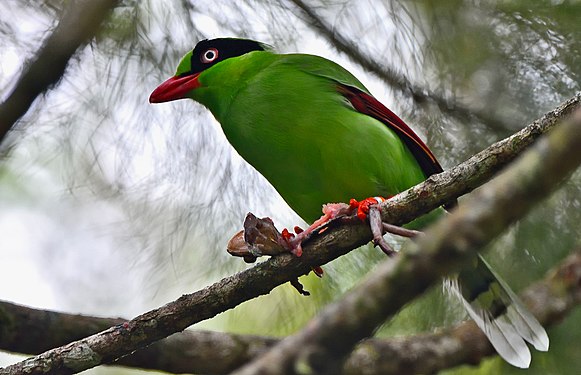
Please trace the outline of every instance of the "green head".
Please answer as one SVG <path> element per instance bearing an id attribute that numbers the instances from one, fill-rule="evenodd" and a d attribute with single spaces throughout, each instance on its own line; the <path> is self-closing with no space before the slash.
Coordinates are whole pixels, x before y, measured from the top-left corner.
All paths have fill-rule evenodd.
<path id="1" fill-rule="evenodd" d="M 152 93 L 149 99 L 150 103 L 159 103 L 186 98 L 192 98 L 197 99 L 194 91 L 204 87 L 204 74 L 211 68 L 229 59 L 241 56 L 254 51 L 267 51 L 267 45 L 252 40 L 231 38 L 218 38 L 220 39 L 204 40 L 199 42 L 194 49 L 186 54 L 182 59 L 177 68 L 175 75 L 158 86 Z"/>

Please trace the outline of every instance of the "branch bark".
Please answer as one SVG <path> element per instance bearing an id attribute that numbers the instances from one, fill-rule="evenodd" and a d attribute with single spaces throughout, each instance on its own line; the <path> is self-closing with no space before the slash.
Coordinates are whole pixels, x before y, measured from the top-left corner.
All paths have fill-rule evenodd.
<path id="1" fill-rule="evenodd" d="M 115 365 L 177 373 L 225 374 L 248 362 L 254 357 L 263 353 L 278 340 L 273 338 L 248 335 L 227 334 L 208 331 L 186 331 L 171 336 L 116 361 Z M 128 320 L 120 318 L 102 318 L 35 309 L 7 302 L 0 301 L 0 350 L 18 353 L 35 354 L 75 341 L 99 332 L 113 326 L 121 325 Z"/>
<path id="2" fill-rule="evenodd" d="M 347 375 L 434 374 L 445 369 L 467 364 L 476 365 L 486 357 L 497 354 L 484 334 L 473 321 L 467 321 L 453 328 L 440 332 L 386 340 L 370 339 L 364 341 L 348 356 L 341 373 Z M 524 290 L 520 295 L 521 299 L 543 326 L 553 326 L 561 322 L 565 316 L 581 303 L 581 248 L 577 248 L 574 252 L 554 268 L 547 272 L 545 278 Z"/>
<path id="3" fill-rule="evenodd" d="M 581 162 L 581 110 L 574 112 L 572 118 L 541 139 L 528 151 L 504 172 L 470 196 L 458 209 L 429 228 L 424 235 L 405 249 L 392 261 L 385 261 L 368 277 L 339 301 L 327 307 L 300 332 L 283 340 L 266 354 L 233 373 L 237 375 L 268 374 L 338 374 L 347 355 L 360 340 L 371 335 L 376 328 L 400 309 L 403 305 L 422 293 L 430 286 L 443 277 L 459 270 L 473 261 L 478 251 L 553 191 L 563 179 L 567 178 Z"/>
<path id="4" fill-rule="evenodd" d="M 32 374 L 47 374 L 67 372 L 78 372 L 112 361 L 171 334 L 178 332 L 193 324 L 236 306 L 242 302 L 268 293 L 277 286 L 309 272 L 313 266 L 324 264 L 368 242 L 372 238 L 368 226 L 358 223 L 348 223 L 329 228 L 324 234 L 304 244 L 304 254 L 299 258 L 286 254 L 272 258 L 238 274 L 226 278 L 200 291 L 186 295 L 162 307 L 143 314 L 130 321 L 114 326 L 107 330 L 62 347 L 56 348 L 1 370 L 3 374 L 27 373 Z M 502 141 L 474 157 L 487 161 L 482 167 L 470 163 L 460 165 L 397 196 L 384 205 L 383 218 L 394 224 L 401 224 L 450 200 L 483 182 L 512 159 L 542 133 L 548 131 L 557 121 L 581 106 L 581 92 L 561 106 L 529 126 L 525 132 L 519 132 L 524 138 L 512 138 L 508 141 Z M 414 287 L 416 291 L 426 287 L 428 279 L 420 280 Z M 468 175 L 469 171 L 476 171 L 474 176 Z"/>
<path id="5" fill-rule="evenodd" d="M 480 329 L 473 322 L 469 321 L 437 333 L 417 335 L 403 338 L 381 339 L 368 339 L 359 344 L 347 359 L 341 373 L 346 375 L 367 374 L 393 374 L 432 373 L 463 364 L 477 364 L 484 358 L 496 353 Z M 281 340 L 275 338 L 206 331 L 187 331 L 178 333 L 134 353 L 115 362 L 116 365 L 174 373 L 227 374 L 244 364 L 261 355 Z M 39 310 L 0 301 L 0 349 L 20 353 L 38 353 L 52 347 L 59 346 L 97 332 L 113 325 L 122 324 L 125 320 L 118 318 L 99 318 Z M 548 272 L 543 280 L 528 288 L 519 296 L 544 326 L 553 326 L 562 321 L 572 309 L 581 304 L 581 248 L 579 248 L 557 266 Z"/>
<path id="6" fill-rule="evenodd" d="M 19 119 L 26 113 L 38 95 L 46 91 L 62 77 L 72 55 L 93 36 L 112 8 L 117 4 L 119 0 L 78 0 L 70 3 L 59 24 L 54 31 L 47 39 L 34 60 L 27 63 L 13 90 L 4 102 L 0 106 L 0 144 L 15 123 Z"/>

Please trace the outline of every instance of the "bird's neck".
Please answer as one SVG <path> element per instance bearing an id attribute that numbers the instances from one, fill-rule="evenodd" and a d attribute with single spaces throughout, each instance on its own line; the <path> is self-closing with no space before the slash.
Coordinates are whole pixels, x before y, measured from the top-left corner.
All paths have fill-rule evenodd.
<path id="1" fill-rule="evenodd" d="M 240 91 L 246 88 L 249 83 L 267 66 L 273 63 L 276 59 L 277 55 L 269 52 L 261 51 L 254 51 L 236 58 L 230 58 L 201 73 L 199 79 L 201 87 L 192 92 L 191 98 L 206 106 L 213 114 L 220 123 L 228 114 L 229 109 L 232 102 Z"/>

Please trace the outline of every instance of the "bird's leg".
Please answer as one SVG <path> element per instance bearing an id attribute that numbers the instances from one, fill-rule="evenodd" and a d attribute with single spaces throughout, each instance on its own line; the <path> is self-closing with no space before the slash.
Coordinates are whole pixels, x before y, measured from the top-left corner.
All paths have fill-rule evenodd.
<path id="1" fill-rule="evenodd" d="M 392 257 L 396 255 L 396 251 L 387 243 L 383 237 L 384 232 L 384 228 L 382 224 L 381 217 L 380 209 L 378 205 L 374 205 L 369 207 L 367 215 L 369 219 L 370 228 L 372 232 L 373 236 L 373 241 L 374 246 L 378 246 L 387 256 Z"/>
<path id="2" fill-rule="evenodd" d="M 384 233 L 389 233 L 400 236 L 410 238 L 414 238 L 424 233 L 421 231 L 409 229 L 399 226 L 387 223 L 382 223 L 382 225 Z"/>
<path id="3" fill-rule="evenodd" d="M 353 199 L 350 200 L 349 205 L 353 210 L 356 209 L 356 213 L 358 218 L 362 221 L 366 220 L 369 213 L 371 207 L 375 206 L 387 200 L 386 198 L 382 197 L 370 197 L 360 201 Z"/>
<path id="4" fill-rule="evenodd" d="M 289 251 L 295 255 L 300 257 L 302 254 L 302 242 L 311 237 L 312 233 L 316 231 L 332 220 L 340 216 L 347 215 L 352 215 L 355 210 L 358 218 L 363 221 L 367 218 L 370 206 L 380 203 L 386 199 L 379 197 L 375 197 L 359 201 L 351 199 L 349 204 L 341 203 L 330 203 L 323 205 L 322 211 L 323 215 L 304 230 L 298 227 L 294 228 L 295 233 L 293 234 L 285 228 L 282 232 L 282 236 L 287 242 Z"/>
<path id="5" fill-rule="evenodd" d="M 383 237 L 384 233 L 389 233 L 409 238 L 413 238 L 422 233 L 422 232 L 408 229 L 395 225 L 382 222 L 381 218 L 380 203 L 386 200 L 384 197 L 371 197 L 358 202 L 354 199 L 351 199 L 350 203 L 350 207 L 357 209 L 357 216 L 362 222 L 369 217 L 370 228 L 373 235 L 373 242 L 375 246 L 379 246 L 382 251 L 388 256 L 393 257 L 396 253 L 386 241 Z"/>
<path id="6" fill-rule="evenodd" d="M 285 228 L 282 232 L 283 237 L 287 243 L 289 251 L 298 257 L 302 256 L 302 242 L 311 237 L 312 233 L 330 221 L 341 215 L 350 214 L 353 210 L 350 205 L 343 203 L 331 203 L 323 205 L 323 215 L 309 226 L 307 229 L 303 230 L 298 227 L 294 227 L 295 234 L 292 233 Z M 317 274 L 316 270 L 313 271 Z"/>
<path id="7" fill-rule="evenodd" d="M 301 234 L 306 232 L 296 225 L 294 228 L 295 234 L 290 233 L 286 228 L 281 232 L 282 236 L 286 241 L 287 246 L 290 252 L 299 258 L 302 254 L 302 247 L 301 243 L 307 238 L 311 236 L 308 235 L 305 237 Z M 324 272 L 321 266 L 316 266 L 311 269 L 317 277 L 323 277 Z M 299 242 L 293 242 L 295 241 L 301 241 Z M 311 227 L 307 228 L 310 229 Z"/>
<path id="8" fill-rule="evenodd" d="M 282 236 L 286 243 L 287 250 L 299 258 L 302 254 L 302 243 L 322 228 L 328 223 L 339 216 L 348 216 L 352 215 L 356 216 L 359 220 L 364 221 L 369 218 L 370 228 L 373 235 L 373 242 L 375 246 L 379 246 L 385 254 L 391 257 L 397 254 L 384 239 L 382 234 L 389 233 L 410 238 L 417 236 L 421 232 L 404 228 L 392 224 L 382 223 L 379 205 L 387 199 L 380 197 L 371 197 L 360 201 L 353 199 L 350 200 L 349 204 L 341 203 L 331 203 L 324 205 L 322 210 L 323 215 L 312 224 L 305 230 L 295 226 L 293 233 L 286 229 L 282 230 Z M 314 272 L 319 275 L 316 269 Z"/>

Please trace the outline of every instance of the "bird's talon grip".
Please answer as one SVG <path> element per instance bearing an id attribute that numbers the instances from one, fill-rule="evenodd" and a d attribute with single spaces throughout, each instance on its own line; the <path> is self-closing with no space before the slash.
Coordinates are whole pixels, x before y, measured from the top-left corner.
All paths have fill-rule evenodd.
<path id="1" fill-rule="evenodd" d="M 284 228 L 281 234 L 282 234 L 282 236 L 287 242 L 294 238 L 294 234 L 289 231 L 287 230 L 289 229 Z"/>
<path id="2" fill-rule="evenodd" d="M 350 200 L 349 205 L 352 209 L 357 209 L 356 216 L 362 221 L 366 220 L 371 206 L 378 204 L 386 200 L 385 198 L 381 197 L 370 197 L 360 201 L 353 199 Z"/>

